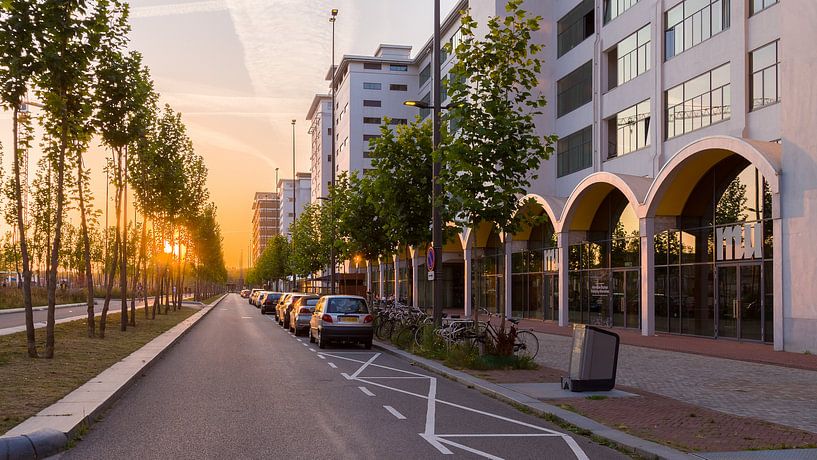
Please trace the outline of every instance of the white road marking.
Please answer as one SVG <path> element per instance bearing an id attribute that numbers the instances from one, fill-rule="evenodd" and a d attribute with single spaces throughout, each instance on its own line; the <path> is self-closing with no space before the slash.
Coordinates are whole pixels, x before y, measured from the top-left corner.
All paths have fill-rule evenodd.
<path id="1" fill-rule="evenodd" d="M 318 357 L 325 360 L 327 358 L 322 354 L 318 354 Z"/>
<path id="2" fill-rule="evenodd" d="M 312 352 L 316 352 L 316 351 L 315 349 L 310 347 L 309 350 Z"/>
<path id="3" fill-rule="evenodd" d="M 406 418 L 405 416 L 398 411 L 392 407 L 387 405 L 382 406 L 394 416 L 398 419 L 401 420 L 405 420 Z"/>
<path id="4" fill-rule="evenodd" d="M 334 363 L 330 362 L 328 362 L 328 364 L 331 368 L 336 369 L 337 369 L 337 367 Z"/>
<path id="5" fill-rule="evenodd" d="M 254 317 L 250 316 L 243 316 L 240 318 L 245 319 L 251 319 Z"/>
<path id="6" fill-rule="evenodd" d="M 299 338 L 295 339 L 299 342 L 302 342 L 302 339 Z"/>
<path id="7" fill-rule="evenodd" d="M 439 442 L 447 444 L 475 454 L 491 460 L 503 460 L 502 457 L 498 457 L 490 454 L 452 441 L 447 439 L 441 439 L 437 438 Z"/>
<path id="8" fill-rule="evenodd" d="M 341 373 L 342 376 L 348 380 L 352 380 L 352 379 L 348 374 L 344 372 L 345 373 Z"/>
<path id="9" fill-rule="evenodd" d="M 380 356 L 380 353 L 376 353 L 375 355 L 371 357 L 371 358 L 352 374 L 351 378 L 353 379 L 355 378 L 373 362 L 376 358 Z"/>
<path id="10" fill-rule="evenodd" d="M 363 386 L 359 386 L 360 391 L 364 393 L 364 394 L 368 396 L 373 397 L 376 395 L 370 391 L 365 387 Z"/>
<path id="11" fill-rule="evenodd" d="M 310 346 L 306 343 L 302 343 L 303 346 L 307 347 Z"/>

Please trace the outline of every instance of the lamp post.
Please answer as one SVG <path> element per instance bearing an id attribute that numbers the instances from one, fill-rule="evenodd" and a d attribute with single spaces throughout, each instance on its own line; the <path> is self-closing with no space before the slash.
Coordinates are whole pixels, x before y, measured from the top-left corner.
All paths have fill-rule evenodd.
<path id="1" fill-rule="evenodd" d="M 295 133 L 296 119 L 291 119 L 292 131 L 292 190 L 293 194 L 292 207 L 293 213 L 292 219 L 289 225 L 289 233 L 291 236 L 291 242 L 293 250 L 295 245 L 293 227 L 296 217 L 296 164 Z M 293 265 L 292 275 L 293 291 L 295 291 L 296 281 L 296 273 Z"/>
<path id="2" fill-rule="evenodd" d="M 433 130 L 432 139 L 432 152 L 434 159 L 432 169 L 432 246 L 436 260 L 442 261 L 443 232 L 441 212 L 443 191 L 439 178 L 441 167 L 441 160 L 433 153 L 438 150 L 441 140 L 441 109 L 450 109 L 452 105 L 441 106 L 441 69 L 440 54 L 441 50 L 440 41 L 440 0 L 434 0 L 434 20 L 432 54 L 433 79 L 432 84 L 432 104 L 422 101 L 405 101 L 403 105 L 425 109 L 431 109 Z M 435 274 L 432 280 L 432 301 L 433 317 L 435 325 L 440 326 L 442 318 L 443 289 L 442 280 Z M 434 272 L 438 271 L 435 266 Z M 438 266 L 442 265 L 437 261 Z"/>
<path id="3" fill-rule="evenodd" d="M 332 25 L 332 60 L 331 71 L 332 75 L 331 82 L 331 116 L 332 120 L 331 139 L 331 183 L 332 189 L 334 189 L 336 180 L 336 122 L 335 112 L 336 108 L 335 61 L 335 25 L 338 9 L 332 9 L 331 14 L 330 21 Z M 330 252 L 330 294 L 335 294 L 335 233 L 334 208 L 330 208 L 332 213 L 331 218 L 332 225 L 330 243 L 331 241 Z"/>

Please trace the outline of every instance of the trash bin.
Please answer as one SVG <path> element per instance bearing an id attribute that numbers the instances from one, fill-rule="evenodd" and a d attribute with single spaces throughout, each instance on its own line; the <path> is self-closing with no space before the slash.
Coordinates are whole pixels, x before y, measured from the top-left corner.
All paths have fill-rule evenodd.
<path id="1" fill-rule="evenodd" d="M 611 391 L 615 386 L 616 372 L 620 338 L 618 334 L 595 327 L 575 323 L 574 327 L 569 369 L 569 376 L 561 379 L 562 388 L 575 392 L 592 391 Z"/>

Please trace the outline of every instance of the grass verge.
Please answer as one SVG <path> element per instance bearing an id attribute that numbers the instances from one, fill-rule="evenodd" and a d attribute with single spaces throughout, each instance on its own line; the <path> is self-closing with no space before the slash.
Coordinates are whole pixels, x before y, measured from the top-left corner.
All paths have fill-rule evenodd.
<path id="1" fill-rule="evenodd" d="M 184 308 L 166 315 L 158 315 L 155 320 L 145 320 L 137 316 L 137 328 L 128 328 L 128 332 L 119 332 L 119 314 L 110 314 L 105 339 L 88 338 L 85 320 L 55 325 L 56 352 L 53 360 L 28 358 L 24 332 L 0 337 L 0 434 L 4 433 L 26 419 L 57 401 L 101 372 L 141 347 L 154 338 L 195 313 L 195 309 Z M 38 348 L 42 353 L 45 337 L 44 330 L 37 330 Z"/>
<path id="2" fill-rule="evenodd" d="M 218 294 L 203 300 L 202 302 L 204 305 L 208 305 L 222 297 L 223 294 Z"/>

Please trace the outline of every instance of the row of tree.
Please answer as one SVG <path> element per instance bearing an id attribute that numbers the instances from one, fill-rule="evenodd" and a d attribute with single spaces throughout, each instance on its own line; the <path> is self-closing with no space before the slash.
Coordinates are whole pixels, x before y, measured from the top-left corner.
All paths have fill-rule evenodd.
<path id="1" fill-rule="evenodd" d="M 146 305 L 149 282 L 156 294 L 152 315 L 156 314 L 162 292 L 175 292 L 169 301 L 179 308 L 186 274 L 192 272 L 201 280 L 220 281 L 226 278 L 219 230 L 205 184 L 207 173 L 202 157 L 195 153 L 179 113 L 168 106 L 161 107 L 148 70 L 138 52 L 128 50 L 128 5 L 118 0 L 5 0 L 0 3 L 0 103 L 13 114 L 13 172 L 5 183 L 7 222 L 15 226 L 20 258 L 29 357 L 37 357 L 31 298 L 32 266 L 43 265 L 49 302 L 44 357 L 54 357 L 54 322 L 59 270 L 80 270 L 87 292 L 88 336 L 104 337 L 109 306 L 117 279 L 121 304 L 121 331 L 135 325 L 135 294 L 128 311 L 128 291 L 140 286 Z M 114 226 L 99 228 L 100 211 L 94 208 L 89 186 L 92 171 L 86 167 L 84 157 L 94 139 L 100 140 L 110 153 L 104 171 L 113 187 Z M 99 239 L 104 237 L 103 264 L 105 297 L 97 333 L 95 325 L 94 262 L 100 263 Z M 28 156 L 37 142 L 43 155 L 37 166 L 29 204 L 24 198 L 29 184 L 22 183 Z M 128 222 L 128 192 L 130 186 L 141 221 Z M 28 98 L 32 92 L 41 110 L 33 117 Z M 71 220 L 78 221 L 78 232 L 65 232 Z M 66 242 L 67 235 L 77 237 Z"/>
<path id="2" fill-rule="evenodd" d="M 552 155 L 555 136 L 544 136 L 536 132 L 535 118 L 540 116 L 546 103 L 536 76 L 541 73 L 541 45 L 531 40 L 541 24 L 541 18 L 531 16 L 521 8 L 522 0 L 512 0 L 507 3 L 506 15 L 489 19 L 485 36 L 476 37 L 477 24 L 467 11 L 462 14 L 462 41 L 454 48 L 449 44 L 446 52 L 456 54 L 456 61 L 444 83 L 450 102 L 442 124 L 442 143 L 436 151 L 432 148 L 432 122 L 428 120 L 393 126 L 385 119 L 379 138 L 370 140 L 373 169 L 363 174 L 342 174 L 330 192 L 330 197 L 320 205 L 309 205 L 293 224 L 291 245 L 282 236 L 269 246 L 250 274 L 252 282 L 283 278 L 293 273 L 308 276 L 328 266 L 331 244 L 341 261 L 358 257 L 368 260 L 397 253 L 409 257 L 409 247 L 425 247 L 431 241 L 432 165 L 435 159 L 442 161 L 441 182 L 445 191 L 441 205 L 443 222 L 449 222 L 446 239 L 452 238 L 456 228 L 490 222 L 500 231 L 515 232 L 530 218 L 516 211 L 527 204 L 519 200 L 530 186 L 542 161 Z"/>

